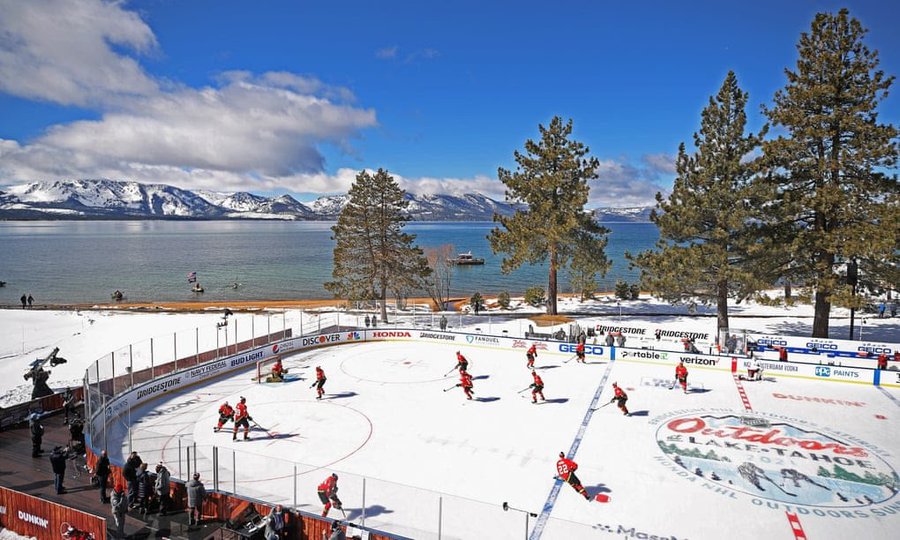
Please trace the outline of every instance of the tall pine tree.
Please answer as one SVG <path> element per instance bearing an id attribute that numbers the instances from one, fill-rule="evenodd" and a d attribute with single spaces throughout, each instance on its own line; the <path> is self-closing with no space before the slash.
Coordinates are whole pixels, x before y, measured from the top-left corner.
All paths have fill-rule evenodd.
<path id="1" fill-rule="evenodd" d="M 700 132 L 693 135 L 696 153 L 689 155 L 681 143 L 676 163 L 677 173 L 672 192 L 666 200 L 657 192 L 657 207 L 651 214 L 651 220 L 659 227 L 660 237 L 655 250 L 628 257 L 642 270 L 642 284 L 655 294 L 672 302 L 693 301 L 716 305 L 720 332 L 728 328 L 728 297 L 743 298 L 761 285 L 753 270 L 754 224 L 758 219 L 760 202 L 765 199 L 764 186 L 753 183 L 753 166 L 747 158 L 759 146 L 761 135 L 745 134 L 747 93 L 740 89 L 734 72 L 729 72 L 716 96 L 710 98 L 707 107 L 702 111 Z"/>
<path id="2" fill-rule="evenodd" d="M 772 206 L 772 217 L 780 233 L 773 259 L 791 262 L 782 268 L 782 277 L 811 286 L 815 294 L 813 337 L 828 337 L 830 308 L 834 300 L 849 297 L 845 266 L 855 261 L 873 277 L 881 274 L 886 282 L 897 275 L 900 219 L 897 178 L 883 173 L 897 166 L 897 131 L 893 125 L 879 124 L 876 110 L 895 79 L 879 70 L 878 53 L 863 45 L 866 29 L 843 8 L 838 14 L 822 13 L 816 15 L 808 33 L 803 33 L 797 46 L 799 57 L 794 70 L 786 69 L 788 84 L 775 94 L 773 106 L 764 111 L 774 125 L 784 129 L 786 134 L 763 144 L 768 177 L 779 192 L 776 204 Z"/>
<path id="3" fill-rule="evenodd" d="M 605 273 L 609 266 L 605 253 L 607 229 L 598 225 L 584 208 L 588 200 L 589 190 L 588 181 L 596 177 L 595 170 L 599 164 L 596 158 L 585 158 L 590 150 L 581 143 L 570 139 L 573 121 L 564 124 L 560 117 L 554 117 L 547 128 L 539 124 L 541 139 L 537 142 L 530 140 L 525 141 L 525 154 L 515 151 L 514 156 L 518 166 L 514 172 L 499 167 L 498 178 L 507 186 L 506 201 L 526 204 L 527 208 L 507 217 L 495 214 L 494 221 L 501 225 L 490 232 L 489 239 L 493 252 L 509 254 L 502 260 L 501 271 L 507 274 L 524 263 L 535 264 L 549 262 L 547 313 L 557 314 L 557 271 L 567 267 L 576 253 L 593 263 L 591 270 Z"/>
<path id="4" fill-rule="evenodd" d="M 386 298 L 389 291 L 404 296 L 408 291 L 421 286 L 430 273 L 427 261 L 421 249 L 413 244 L 415 236 L 401 231 L 408 218 L 405 212 L 408 205 L 405 193 L 387 171 L 380 169 L 374 175 L 364 171 L 359 173 L 349 192 L 349 201 L 340 214 L 336 225 L 332 227 L 333 238 L 336 242 L 333 254 L 333 281 L 326 283 L 324 287 L 338 297 L 356 300 L 380 300 L 382 321 L 387 322 Z"/>

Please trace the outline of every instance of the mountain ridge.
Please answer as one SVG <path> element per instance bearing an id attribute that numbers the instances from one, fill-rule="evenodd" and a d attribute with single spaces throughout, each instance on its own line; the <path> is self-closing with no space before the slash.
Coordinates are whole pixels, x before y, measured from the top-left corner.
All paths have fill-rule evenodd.
<path id="1" fill-rule="evenodd" d="M 104 179 L 74 179 L 37 182 L 10 186 L 0 189 L 0 220 L 154 219 L 221 220 L 241 219 L 262 220 L 335 220 L 349 199 L 347 194 L 323 196 L 304 204 L 288 194 L 268 197 L 245 192 L 220 192 L 209 190 L 187 190 L 164 184 L 145 184 L 136 182 Z M 459 196 L 440 194 L 413 195 L 407 192 L 408 214 L 413 221 L 491 221 L 494 214 L 510 215 L 523 206 L 493 199 L 477 192 Z M 649 221 L 650 208 L 599 209 L 591 211 L 599 222 L 638 222 Z"/>

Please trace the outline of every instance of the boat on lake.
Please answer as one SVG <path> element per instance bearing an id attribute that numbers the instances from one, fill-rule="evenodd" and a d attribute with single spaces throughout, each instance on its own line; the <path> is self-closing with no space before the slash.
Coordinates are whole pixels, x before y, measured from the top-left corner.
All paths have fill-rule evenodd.
<path id="1" fill-rule="evenodd" d="M 482 265 L 486 262 L 484 258 L 477 258 L 473 257 L 471 251 L 464 253 L 460 253 L 454 258 L 448 258 L 447 261 L 448 263 L 456 265 Z"/>

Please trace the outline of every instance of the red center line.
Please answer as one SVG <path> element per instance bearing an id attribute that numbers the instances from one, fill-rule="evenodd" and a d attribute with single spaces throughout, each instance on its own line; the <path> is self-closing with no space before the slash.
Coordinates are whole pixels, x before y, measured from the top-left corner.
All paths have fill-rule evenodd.
<path id="1" fill-rule="evenodd" d="M 792 529 L 792 531 L 796 540 L 806 540 L 807 537 L 803 529 L 798 516 L 794 513 L 788 512 L 786 511 L 786 516 Z"/>
<path id="2" fill-rule="evenodd" d="M 744 407 L 747 412 L 752 412 L 752 408 L 749 399 L 743 386 L 740 380 L 738 375 L 733 373 L 733 378 L 737 388 L 742 401 Z"/>

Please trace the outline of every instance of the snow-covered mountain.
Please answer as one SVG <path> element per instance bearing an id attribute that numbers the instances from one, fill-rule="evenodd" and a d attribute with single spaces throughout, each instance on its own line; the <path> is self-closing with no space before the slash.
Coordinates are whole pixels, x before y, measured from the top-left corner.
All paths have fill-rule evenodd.
<path id="1" fill-rule="evenodd" d="M 72 180 L 37 182 L 0 189 L 0 219 L 267 219 L 290 220 L 335 220 L 349 199 L 349 195 L 324 196 L 310 203 L 301 203 L 289 195 L 266 197 L 245 192 L 225 193 L 201 190 L 191 191 L 165 185 L 101 179 L 97 180 Z M 475 193 L 460 196 L 448 195 L 406 195 L 409 202 L 408 211 L 411 218 L 418 221 L 490 221 L 494 214 L 511 215 L 517 206 Z M 596 210 L 595 214 L 600 221 L 648 221 L 650 208 Z"/>
<path id="2" fill-rule="evenodd" d="M 594 210 L 594 216 L 597 221 L 601 223 L 626 222 L 650 222 L 650 214 L 654 207 L 630 207 L 628 208 L 601 208 Z"/>

